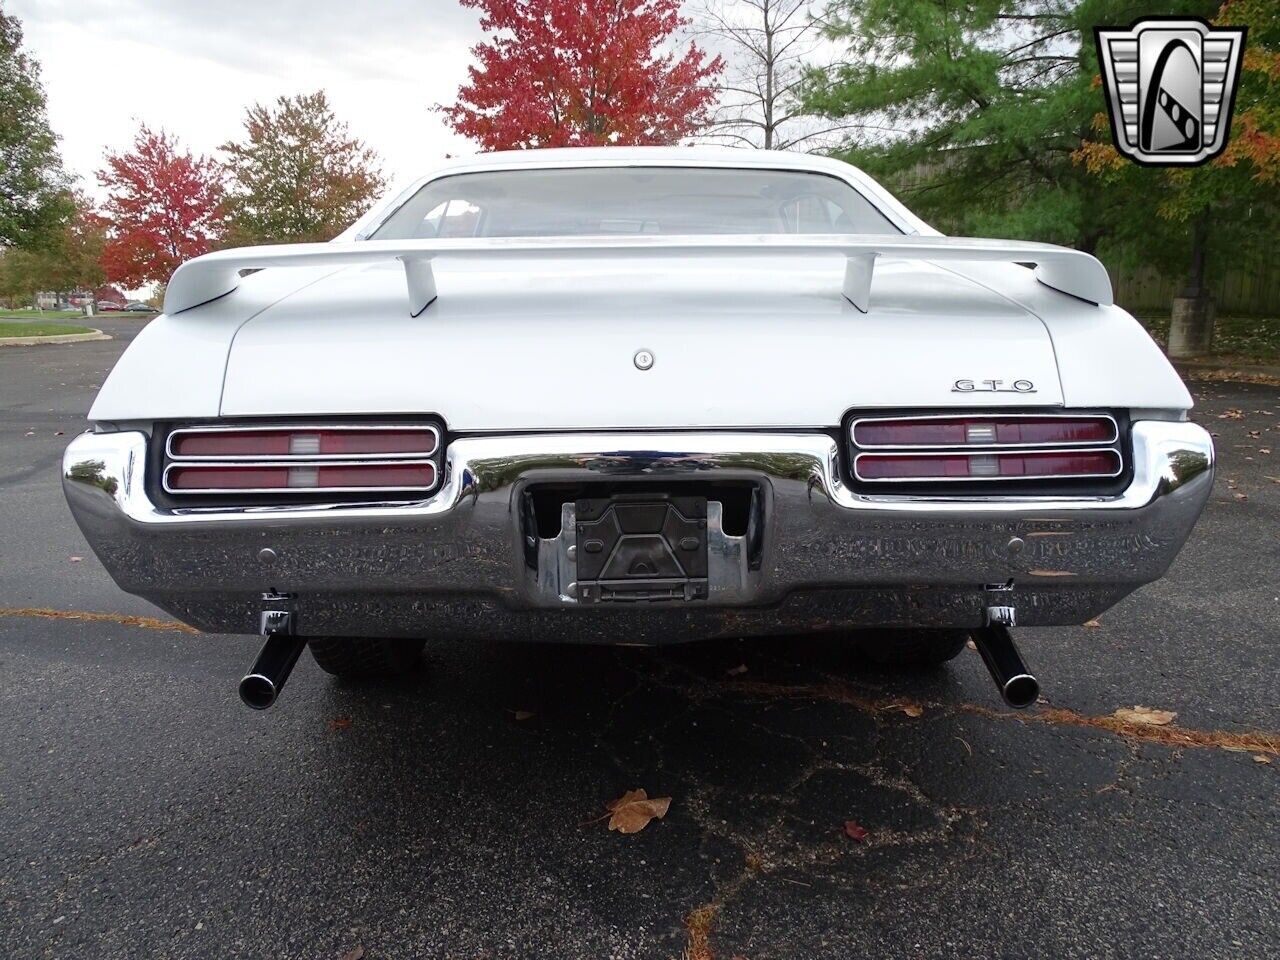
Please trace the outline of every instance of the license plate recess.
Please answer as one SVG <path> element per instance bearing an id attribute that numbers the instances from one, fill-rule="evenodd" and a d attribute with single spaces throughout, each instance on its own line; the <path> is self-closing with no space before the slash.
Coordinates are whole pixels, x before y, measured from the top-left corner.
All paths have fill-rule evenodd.
<path id="1" fill-rule="evenodd" d="M 707 501 L 705 497 L 629 494 L 610 497 L 580 499 L 575 502 L 577 594 L 579 601 L 586 604 L 629 602 L 690 602 L 708 599 Z"/>

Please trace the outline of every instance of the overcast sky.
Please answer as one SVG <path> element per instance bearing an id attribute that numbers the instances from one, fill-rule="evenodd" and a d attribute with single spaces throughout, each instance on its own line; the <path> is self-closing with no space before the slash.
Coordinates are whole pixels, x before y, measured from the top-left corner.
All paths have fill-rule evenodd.
<path id="1" fill-rule="evenodd" d="M 51 124 L 60 137 L 64 163 L 94 194 L 103 151 L 128 147 L 139 121 L 168 129 L 195 151 L 206 153 L 241 134 L 243 111 L 249 104 L 325 88 L 338 116 L 382 156 L 385 172 L 394 182 L 417 177 L 446 155 L 472 153 L 475 147 L 450 132 L 430 109 L 437 102 L 451 103 L 470 63 L 469 48 L 480 39 L 477 14 L 450 0 L 3 0 L 4 9 L 22 21 L 26 47 L 41 64 Z"/>

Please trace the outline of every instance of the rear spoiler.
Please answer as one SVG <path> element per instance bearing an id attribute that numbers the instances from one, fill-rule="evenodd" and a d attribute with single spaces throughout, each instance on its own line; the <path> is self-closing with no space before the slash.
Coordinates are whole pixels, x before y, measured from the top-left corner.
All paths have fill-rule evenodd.
<path id="1" fill-rule="evenodd" d="M 800 257 L 819 254 L 842 255 L 846 258 L 842 293 L 859 310 L 867 312 L 875 261 L 880 257 L 936 261 L 1034 263 L 1036 279 L 1052 288 L 1098 305 L 1112 304 L 1112 287 L 1106 270 L 1093 256 L 1070 248 L 1031 242 L 934 236 L 823 235 L 708 235 L 702 236 L 616 235 L 584 237 L 385 240 L 262 246 L 217 251 L 188 261 L 177 268 L 165 292 L 164 311 L 175 314 L 234 292 L 243 271 L 288 267 L 340 267 L 400 260 L 404 266 L 410 315 L 418 316 L 437 296 L 432 260 L 451 256 L 491 260 L 636 259 L 726 257 Z"/>

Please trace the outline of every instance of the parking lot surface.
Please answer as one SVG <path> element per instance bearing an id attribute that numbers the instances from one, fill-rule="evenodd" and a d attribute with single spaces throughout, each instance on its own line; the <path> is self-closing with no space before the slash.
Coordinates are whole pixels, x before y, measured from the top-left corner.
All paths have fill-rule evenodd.
<path id="1" fill-rule="evenodd" d="M 260 645 L 255 638 L 191 634 L 143 601 L 120 593 L 86 547 L 63 502 L 57 478 L 61 452 L 139 321 L 98 318 L 110 341 L 0 351 L 0 953 L 7 957 L 540 958 L 918 958 L 922 957 L 1185 958 L 1280 957 L 1280 400 L 1280 389 L 1242 384 L 1194 384 L 1198 419 L 1217 435 L 1220 463 L 1215 494 L 1192 540 L 1167 578 L 1136 593 L 1088 627 L 1019 630 L 1023 652 L 1043 683 L 1045 702 L 1020 715 L 1003 708 L 975 652 L 924 678 L 863 671 L 832 637 L 719 642 L 661 649 L 429 644 L 422 674 L 398 684 L 337 683 L 304 657 L 275 709 L 256 714 L 240 706 L 234 686 Z M 605 805 L 634 787 L 672 800 L 668 814 L 630 837 L 606 829 Z M 1177 713 L 1166 727 L 1118 723 L 1114 710 L 1139 705 Z"/>

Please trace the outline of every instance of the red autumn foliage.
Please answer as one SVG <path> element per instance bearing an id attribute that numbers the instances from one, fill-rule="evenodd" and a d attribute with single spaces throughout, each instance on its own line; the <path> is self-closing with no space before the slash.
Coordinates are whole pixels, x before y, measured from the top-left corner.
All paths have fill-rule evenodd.
<path id="1" fill-rule="evenodd" d="M 221 230 L 223 190 L 220 168 L 214 160 L 180 149 L 176 139 L 163 130 L 153 131 L 144 124 L 139 129 L 130 152 L 106 155 L 107 168 L 98 172 L 98 180 L 110 193 L 103 209 L 112 227 L 101 261 L 107 281 L 135 288 L 150 282 L 165 283 L 181 262 L 208 252 Z"/>
<path id="2" fill-rule="evenodd" d="M 479 63 L 469 68 L 469 78 L 452 107 L 438 107 L 455 131 L 479 142 L 487 150 L 568 146 L 673 144 L 707 123 L 707 111 L 717 92 L 708 84 L 723 68 L 723 63 L 691 43 L 681 56 L 661 49 L 674 32 L 688 22 L 679 12 L 679 0 L 459 0 L 464 5 L 482 10 L 481 26 L 492 38 L 472 49 Z"/>

